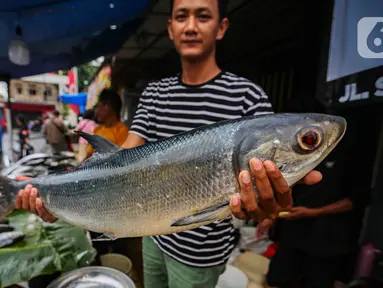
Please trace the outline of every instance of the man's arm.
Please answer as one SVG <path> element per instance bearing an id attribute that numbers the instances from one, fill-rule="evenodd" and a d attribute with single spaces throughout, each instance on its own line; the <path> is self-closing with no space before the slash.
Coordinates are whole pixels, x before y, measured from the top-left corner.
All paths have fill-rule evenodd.
<path id="1" fill-rule="evenodd" d="M 331 214 L 335 214 L 347 212 L 352 210 L 353 209 L 353 205 L 352 201 L 348 198 L 346 198 L 334 203 L 333 203 L 329 205 L 314 209 L 317 216 Z"/>
<path id="2" fill-rule="evenodd" d="M 296 219 L 316 217 L 324 215 L 336 214 L 343 213 L 353 210 L 353 204 L 351 198 L 346 198 L 331 204 L 322 207 L 316 208 L 296 207 L 292 208 L 290 214 L 288 214 L 289 212 L 281 214 L 278 218 L 288 219 L 293 220 L 291 219 Z M 257 239 L 261 237 L 266 235 L 274 223 L 275 220 L 270 219 L 266 219 L 258 224 L 257 228 L 256 237 Z"/>
<path id="3" fill-rule="evenodd" d="M 321 216 L 326 215 L 336 214 L 348 212 L 353 209 L 353 204 L 351 198 L 345 198 L 341 200 L 328 205 L 317 208 L 294 207 L 287 213 L 280 216 L 280 218 L 289 219 L 308 218 Z"/>
<path id="4" fill-rule="evenodd" d="M 135 134 L 131 133 L 129 133 L 129 134 L 125 141 L 122 145 L 121 147 L 127 149 L 128 149 L 140 146 L 144 144 L 145 144 L 146 140 L 143 138 Z"/>

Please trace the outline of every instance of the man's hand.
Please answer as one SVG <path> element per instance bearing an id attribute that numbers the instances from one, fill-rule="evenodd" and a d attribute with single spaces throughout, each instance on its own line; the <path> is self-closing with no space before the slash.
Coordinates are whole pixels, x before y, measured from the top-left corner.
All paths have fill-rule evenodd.
<path id="1" fill-rule="evenodd" d="M 304 207 L 294 207 L 287 213 L 280 216 L 278 217 L 285 219 L 292 219 L 307 218 L 316 217 L 318 214 L 315 209 L 308 208 Z"/>
<path id="2" fill-rule="evenodd" d="M 32 185 L 27 185 L 25 188 L 20 190 L 16 198 L 16 209 L 20 209 L 28 211 L 40 217 L 43 221 L 51 223 L 56 222 L 57 218 L 46 211 L 41 200 L 38 196 L 38 192 L 36 188 L 32 187 Z M 22 181 L 28 180 L 32 178 L 21 176 L 17 176 L 15 180 Z"/>
<path id="3" fill-rule="evenodd" d="M 262 222 L 265 218 L 275 219 L 280 211 L 289 211 L 292 207 L 292 194 L 291 189 L 288 185 L 282 174 L 273 162 L 269 161 L 262 162 L 261 160 L 255 158 L 250 160 L 250 168 L 255 180 L 256 188 L 259 195 L 259 203 L 257 203 L 255 191 L 254 191 L 251 180 L 250 175 L 247 171 L 242 171 L 239 176 L 239 181 L 241 190 L 240 195 L 234 195 L 231 200 L 230 207 L 232 212 L 235 217 L 244 220 L 248 220 L 251 218 L 258 222 Z M 317 171 L 312 171 L 296 184 L 312 185 L 321 181 L 322 177 L 321 173 Z"/>

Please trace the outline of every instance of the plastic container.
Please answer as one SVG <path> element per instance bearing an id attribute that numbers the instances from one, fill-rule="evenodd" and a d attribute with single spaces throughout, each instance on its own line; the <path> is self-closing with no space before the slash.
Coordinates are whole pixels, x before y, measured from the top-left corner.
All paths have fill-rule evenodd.
<path id="1" fill-rule="evenodd" d="M 100 261 L 102 266 L 112 268 L 117 270 L 131 277 L 132 275 L 132 264 L 131 260 L 127 257 L 123 255 L 115 253 L 109 253 L 100 256 Z"/>
<path id="2" fill-rule="evenodd" d="M 248 279 L 245 273 L 244 273 L 239 269 L 231 265 L 226 265 L 226 269 L 224 273 L 220 275 L 216 288 L 247 288 L 248 284 Z"/>
<path id="3" fill-rule="evenodd" d="M 270 260 L 263 256 L 249 251 L 242 254 L 236 257 L 236 258 L 232 263 L 233 266 L 241 270 L 247 277 L 249 281 L 255 284 L 264 285 L 266 279 L 266 275 L 268 271 L 269 265 Z"/>
<path id="4" fill-rule="evenodd" d="M 358 259 L 355 272 L 354 279 L 358 279 L 367 278 L 371 277 L 374 263 L 375 259 L 377 255 L 382 253 L 378 248 L 377 250 L 371 242 L 367 242 L 362 246 Z"/>

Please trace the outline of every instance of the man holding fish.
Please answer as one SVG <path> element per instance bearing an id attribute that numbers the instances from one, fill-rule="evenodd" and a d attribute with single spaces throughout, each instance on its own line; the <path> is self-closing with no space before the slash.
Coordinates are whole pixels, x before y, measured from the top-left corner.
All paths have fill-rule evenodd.
<path id="1" fill-rule="evenodd" d="M 226 15 L 227 0 L 175 0 L 170 2 L 172 14 L 168 22 L 169 36 L 180 56 L 183 71 L 178 75 L 151 83 L 146 87 L 140 100 L 134 120 L 123 148 L 133 148 L 178 134 L 208 124 L 212 124 L 219 121 L 253 115 L 272 113 L 272 108 L 267 96 L 259 86 L 244 78 L 220 69 L 215 60 L 216 42 L 223 38 L 229 25 Z M 219 276 L 224 271 L 226 262 L 234 247 L 234 230 L 231 217 L 226 218 L 191 230 L 170 234 L 143 238 L 144 275 L 145 287 L 215 287 Z M 253 158 L 249 161 L 251 174 L 246 170 L 239 171 L 238 176 L 240 187 L 240 195 L 233 195 L 230 204 L 231 214 L 240 219 L 254 219 L 259 222 L 267 218 L 275 219 L 279 212 L 291 210 L 292 205 L 291 188 L 274 162 Z M 20 194 L 21 202 L 17 204 L 17 209 L 25 209 L 35 213 L 46 221 L 52 222 L 56 219 L 46 211 L 37 195 L 37 191 L 29 185 Z M 309 185 L 319 182 L 322 176 L 318 171 L 312 171 L 298 183 Z M 253 176 L 259 200 L 252 184 Z"/>

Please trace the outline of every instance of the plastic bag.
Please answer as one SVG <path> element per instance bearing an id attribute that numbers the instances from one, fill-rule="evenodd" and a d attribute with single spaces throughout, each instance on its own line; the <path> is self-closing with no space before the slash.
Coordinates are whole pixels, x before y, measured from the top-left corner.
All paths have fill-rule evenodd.
<path id="1" fill-rule="evenodd" d="M 240 240 L 238 245 L 240 249 L 250 250 L 257 254 L 262 254 L 267 250 L 269 245 L 273 243 L 269 238 L 265 236 L 258 239 L 256 237 L 256 233 L 257 227 L 246 226 L 240 228 L 240 236 L 241 234 Z"/>

